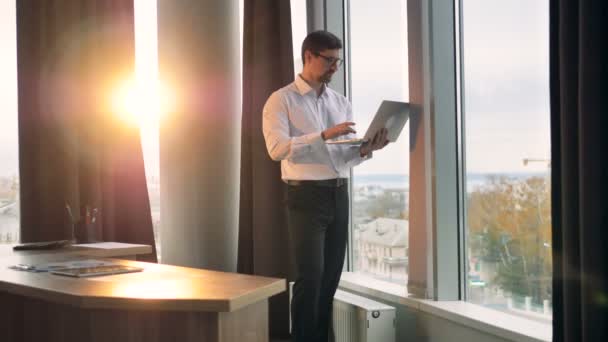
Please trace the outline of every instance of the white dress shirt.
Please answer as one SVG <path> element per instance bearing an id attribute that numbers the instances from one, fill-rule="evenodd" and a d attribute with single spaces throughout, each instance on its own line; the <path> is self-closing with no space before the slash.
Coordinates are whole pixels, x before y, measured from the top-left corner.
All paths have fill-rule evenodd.
<path id="1" fill-rule="evenodd" d="M 274 92 L 267 101 L 263 110 L 263 132 L 268 152 L 271 158 L 276 161 L 281 161 L 282 180 L 320 180 L 349 177 L 349 169 L 372 156 L 360 157 L 359 146 L 347 145 L 327 145 L 321 136 L 323 130 L 347 121 L 352 121 L 352 109 L 348 100 L 340 94 L 325 86 L 320 96 L 299 75 L 294 82 Z M 355 136 L 350 134 L 341 138 L 351 138 Z"/>

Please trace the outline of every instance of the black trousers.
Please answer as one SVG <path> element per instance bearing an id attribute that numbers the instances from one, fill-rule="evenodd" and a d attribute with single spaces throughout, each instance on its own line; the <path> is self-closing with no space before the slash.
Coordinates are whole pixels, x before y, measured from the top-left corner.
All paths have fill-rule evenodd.
<path id="1" fill-rule="evenodd" d="M 292 336 L 294 342 L 325 342 L 334 340 L 331 321 L 332 315 L 333 298 L 339 282 L 344 263 L 348 232 L 348 221 L 349 211 L 348 188 L 346 184 L 337 187 L 321 186 L 307 183 L 299 185 L 288 185 L 287 203 L 289 232 L 293 246 L 296 265 L 296 279 L 293 289 L 293 296 L 291 304 L 292 322 Z"/>

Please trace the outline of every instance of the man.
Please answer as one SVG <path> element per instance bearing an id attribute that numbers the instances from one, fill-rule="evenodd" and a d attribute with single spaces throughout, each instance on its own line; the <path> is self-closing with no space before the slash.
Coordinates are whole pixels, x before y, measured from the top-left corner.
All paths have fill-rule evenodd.
<path id="1" fill-rule="evenodd" d="M 297 273 L 293 290 L 292 309 L 292 335 L 295 342 L 309 342 L 334 340 L 330 322 L 334 295 L 342 272 L 347 242 L 349 205 L 347 182 L 350 168 L 371 157 L 373 151 L 383 148 L 388 142 L 385 129 L 377 133 L 373 139 L 359 146 L 325 144 L 329 140 L 355 133 L 351 107 L 347 99 L 326 86 L 342 63 L 339 53 L 343 45 L 338 37 L 326 31 L 317 31 L 309 34 L 302 44 L 303 71 L 294 82 L 273 93 L 266 102 L 263 112 L 263 131 L 268 151 L 272 159 L 281 162 L 282 180 L 288 184 L 287 204 L 289 233 L 293 245 Z"/>

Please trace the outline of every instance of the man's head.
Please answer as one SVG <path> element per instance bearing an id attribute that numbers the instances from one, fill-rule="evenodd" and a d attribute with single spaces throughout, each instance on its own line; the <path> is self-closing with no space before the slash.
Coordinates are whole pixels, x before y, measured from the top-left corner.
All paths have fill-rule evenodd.
<path id="1" fill-rule="evenodd" d="M 301 53 L 304 66 L 303 73 L 310 76 L 317 82 L 326 83 L 330 82 L 332 76 L 341 64 L 342 60 L 339 56 L 340 49 L 342 48 L 342 43 L 339 38 L 327 31 L 316 31 L 307 35 L 302 44 L 302 48 Z"/>

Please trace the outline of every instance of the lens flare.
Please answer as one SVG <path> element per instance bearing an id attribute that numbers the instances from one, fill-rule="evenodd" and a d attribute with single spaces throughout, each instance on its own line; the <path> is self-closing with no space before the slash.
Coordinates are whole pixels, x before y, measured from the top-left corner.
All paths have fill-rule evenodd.
<path id="1" fill-rule="evenodd" d="M 124 81 L 115 87 L 112 97 L 112 102 L 113 112 L 117 114 L 123 121 L 140 127 L 147 126 L 157 126 L 162 118 L 169 109 L 170 105 L 170 91 L 158 79 L 148 78 L 132 78 Z"/>

